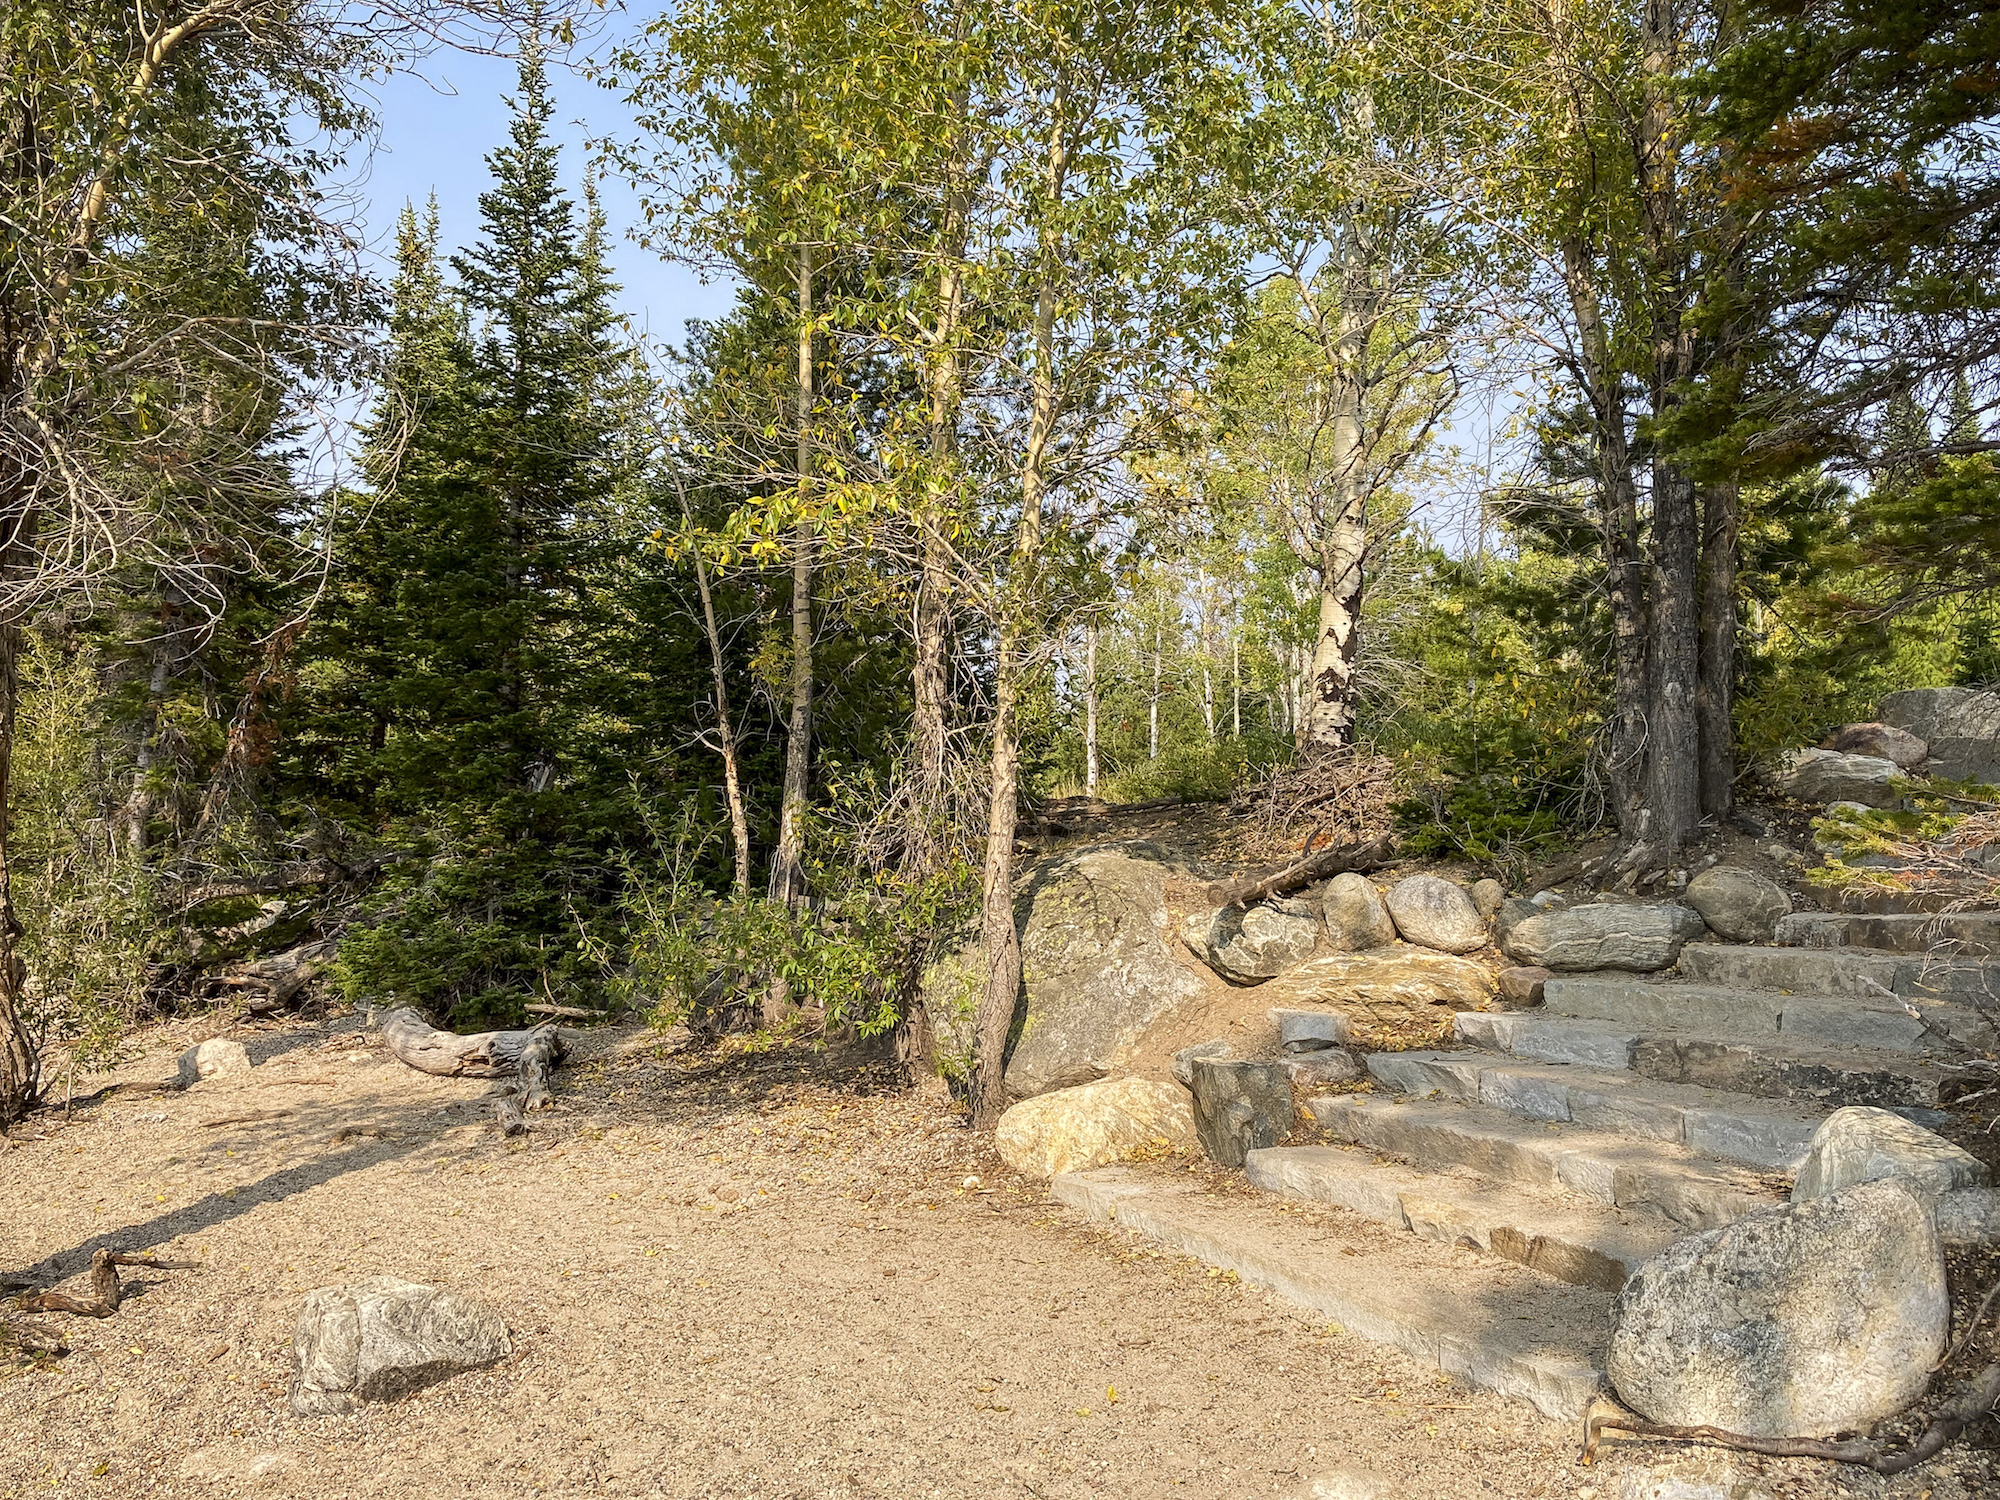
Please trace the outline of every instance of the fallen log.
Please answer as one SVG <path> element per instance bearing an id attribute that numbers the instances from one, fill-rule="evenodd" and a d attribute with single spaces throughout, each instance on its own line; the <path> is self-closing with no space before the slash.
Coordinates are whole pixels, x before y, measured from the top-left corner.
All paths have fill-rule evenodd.
<path id="1" fill-rule="evenodd" d="M 1383 835 L 1363 844 L 1339 845 L 1314 853 L 1280 870 L 1237 882 L 1209 886 L 1208 895 L 1218 906 L 1240 906 L 1284 894 L 1338 873 L 1371 871 L 1390 863 L 1394 846 L 1393 836 Z"/>
<path id="2" fill-rule="evenodd" d="M 524 1010 L 531 1014 L 544 1015 L 559 1018 L 582 1020 L 601 1018 L 608 1013 L 602 1010 L 543 1003 L 530 1003 L 523 1006 Z"/>
<path id="3" fill-rule="evenodd" d="M 496 1122 L 502 1136 L 513 1137 L 526 1133 L 530 1128 L 526 1122 L 523 1111 L 522 1095 L 512 1086 L 499 1090 L 496 1096 Z"/>
<path id="4" fill-rule="evenodd" d="M 410 1007 L 396 1007 L 381 1019 L 381 1036 L 393 1055 L 414 1069 L 438 1076 L 496 1077 L 513 1075 L 522 1079 L 525 1109 L 550 1108 L 549 1074 L 569 1053 L 553 1022 L 525 1030 L 495 1031 L 463 1036 L 435 1029 Z"/>
<path id="5" fill-rule="evenodd" d="M 122 1253 L 100 1248 L 93 1253 L 91 1269 L 91 1297 L 77 1298 L 54 1292 L 31 1293 L 20 1297 L 18 1305 L 22 1311 L 38 1313 L 57 1312 L 96 1318 L 108 1318 L 116 1312 L 122 1301 L 123 1290 L 115 1268 L 121 1265 L 163 1270 L 192 1270 L 200 1268 L 196 1262 L 163 1261 L 147 1256 Z"/>

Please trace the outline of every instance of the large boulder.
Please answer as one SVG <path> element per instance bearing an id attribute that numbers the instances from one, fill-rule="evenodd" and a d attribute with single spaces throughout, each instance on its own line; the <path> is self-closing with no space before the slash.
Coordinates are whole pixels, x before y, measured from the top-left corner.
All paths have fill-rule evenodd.
<path id="1" fill-rule="evenodd" d="M 1557 971 L 1618 970 L 1649 972 L 1673 966 L 1685 943 L 1705 934 L 1705 923 L 1695 911 L 1677 903 L 1594 903 L 1541 914 L 1516 923 L 1506 935 L 1506 953 L 1519 964 Z"/>
<path id="2" fill-rule="evenodd" d="M 1487 944 L 1486 922 L 1462 887 L 1436 876 L 1418 875 L 1400 880 L 1387 894 L 1386 905 L 1399 933 L 1409 943 L 1457 955 L 1474 951 Z"/>
<path id="3" fill-rule="evenodd" d="M 1865 756 L 1889 760 L 1905 770 L 1914 768 L 1924 761 L 1929 753 L 1926 741 L 1904 729 L 1880 722 L 1868 722 L 1847 725 L 1837 730 L 1822 741 L 1819 748 L 1842 754 Z"/>
<path id="4" fill-rule="evenodd" d="M 1360 873 L 1346 872 L 1336 876 L 1328 883 L 1320 903 L 1327 939 L 1337 952 L 1360 952 L 1385 946 L 1396 941 L 1396 927 L 1381 894 L 1372 882 Z"/>
<path id="5" fill-rule="evenodd" d="M 1220 1166 L 1241 1167 L 1249 1151 L 1273 1146 L 1290 1134 L 1295 1120 L 1290 1070 L 1278 1062 L 1233 1061 L 1204 1058 L 1193 1063 L 1193 1124 L 1202 1146 Z"/>
<path id="6" fill-rule="evenodd" d="M 1228 1041 L 1218 1039 L 1192 1045 L 1178 1050 L 1171 1056 L 1170 1071 L 1183 1087 L 1192 1088 L 1194 1061 L 1206 1057 L 1225 1059 L 1234 1057 L 1234 1049 Z"/>
<path id="7" fill-rule="evenodd" d="M 1194 1120 L 1187 1093 L 1175 1085 L 1157 1080 L 1122 1077 L 1059 1090 L 1016 1103 L 1002 1114 L 995 1131 L 995 1146 L 1003 1160 L 1013 1169 L 1029 1176 L 1045 1178 L 1064 1172 L 1101 1166 L 1151 1152 L 1192 1149 L 1196 1143 Z"/>
<path id="8" fill-rule="evenodd" d="M 1005 1085 L 1016 1099 L 1096 1080 L 1111 1072 L 1125 1048 L 1140 1032 L 1185 1000 L 1203 992 L 1205 982 L 1176 956 L 1164 892 L 1169 868 L 1161 851 L 1138 844 L 1093 849 L 1029 873 L 1023 901 L 1023 996 L 1015 1017 L 1019 1033 L 1005 1071 Z M 966 1076 L 973 1056 L 976 1010 L 984 968 L 983 949 L 975 943 L 933 965 L 925 975 L 922 994 L 927 1017 L 934 1030 L 939 1068 L 949 1076 Z"/>
<path id="9" fill-rule="evenodd" d="M 364 1402 L 390 1402 L 461 1371 L 488 1366 L 508 1356 L 511 1348 L 505 1323 L 493 1309 L 473 1299 L 424 1285 L 384 1276 L 344 1286 L 319 1288 L 308 1294 L 295 1327 L 293 1345 L 295 1373 L 289 1396 L 290 1409 L 299 1416 L 341 1415 Z"/>
<path id="10" fill-rule="evenodd" d="M 1819 1124 L 1797 1171 L 1791 1196 L 1794 1203 L 1819 1199 L 1860 1183 L 1887 1178 L 1899 1178 L 1927 1203 L 1934 1204 L 1944 1193 L 1987 1187 L 1990 1175 L 1983 1163 L 1943 1137 L 1891 1111 L 1875 1107 L 1851 1106 L 1836 1111 Z"/>
<path id="11" fill-rule="evenodd" d="M 1189 916 L 1182 931 L 1188 944 L 1215 972 L 1235 984 L 1256 984 L 1291 970 L 1310 958 L 1318 942 L 1319 924 L 1309 904 L 1303 901 L 1267 901 L 1244 908 L 1232 906 Z"/>
<path id="12" fill-rule="evenodd" d="M 1764 943 L 1770 940 L 1780 920 L 1791 913 L 1791 899 L 1782 887 L 1761 874 L 1734 866 L 1716 866 L 1697 875 L 1687 887 L 1682 898 L 1701 915 L 1706 925 L 1728 941 L 1739 943 Z"/>
<path id="13" fill-rule="evenodd" d="M 189 1048 L 179 1056 L 177 1064 L 177 1083 L 184 1088 L 203 1080 L 248 1072 L 253 1065 L 242 1042 L 233 1039 L 213 1038 Z"/>
<path id="14" fill-rule="evenodd" d="M 1960 687 L 1910 689 L 1886 695 L 1878 704 L 1878 721 L 1907 732 L 1929 744 L 1933 755 L 1937 754 L 1937 742 L 1949 740 L 1970 740 L 1989 744 L 2000 738 L 2000 694 Z"/>
<path id="15" fill-rule="evenodd" d="M 1529 897 L 1514 897 L 1504 899 L 1493 917 L 1493 943 L 1504 950 L 1509 934 L 1520 922 L 1553 911 L 1565 909 L 1569 904 L 1568 900 L 1556 892 L 1544 890 Z"/>
<path id="16" fill-rule="evenodd" d="M 1494 991 L 1494 971 L 1473 960 L 1397 943 L 1392 947 L 1354 954 L 1321 955 L 1261 991 L 1278 1007 L 1304 1009 L 1357 1007 L 1378 1019 L 1393 1019 L 1398 1013 L 1428 1021 L 1439 1007 L 1454 1011 L 1482 1009 Z"/>
<path id="17" fill-rule="evenodd" d="M 1709 1425 L 1756 1437 L 1819 1436 L 1863 1430 L 1903 1409 L 1923 1393 L 1946 1340 L 1949 1307 L 1942 1251 L 1928 1208 L 1902 1182 L 1880 1179 L 1805 1203 L 1750 1214 L 1727 1226 L 1680 1240 L 1632 1274 L 1614 1304 L 1607 1372 L 1622 1401 L 1651 1421 L 1682 1426 Z"/>
<path id="18" fill-rule="evenodd" d="M 1772 779 L 1774 787 L 1786 796 L 1802 802 L 1822 804 L 1845 800 L 1876 808 L 1896 807 L 1900 795 L 1890 787 L 1891 780 L 1907 774 L 1894 761 L 1870 756 L 1844 754 L 1813 748 L 1797 751 L 1777 769 Z"/>

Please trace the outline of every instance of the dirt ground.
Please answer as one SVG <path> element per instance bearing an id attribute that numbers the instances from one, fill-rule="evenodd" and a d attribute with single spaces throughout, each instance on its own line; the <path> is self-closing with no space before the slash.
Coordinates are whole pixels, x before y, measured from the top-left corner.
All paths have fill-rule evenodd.
<path id="1" fill-rule="evenodd" d="M 430 1079 L 400 1066 L 353 1017 L 240 1032 L 261 1064 L 246 1075 L 35 1118 L 0 1158 L 0 1274 L 39 1287 L 80 1271 L 97 1245 L 200 1261 L 201 1270 L 126 1272 L 135 1295 L 108 1321 L 39 1317 L 72 1351 L 34 1366 L 0 1357 L 0 1496 L 71 1495 L 894 1497 L 1282 1495 L 1333 1469 L 1375 1476 L 1379 1486 L 1323 1493 L 1423 1497 L 1637 1496 L 1666 1493 L 1646 1466 L 1664 1450 L 1634 1444 L 1592 1470 L 1576 1465 L 1577 1432 L 1323 1324 L 1277 1299 L 1073 1216 L 1003 1168 L 939 1101 L 898 1087 L 884 1061 L 850 1050 L 701 1054 L 639 1028 L 580 1033 L 553 1111 L 523 1143 L 498 1137 L 479 1081 Z M 295 1419 L 285 1406 L 292 1323 L 308 1289 L 386 1273 L 483 1297 L 507 1318 L 515 1352 L 507 1362 L 349 1418 Z M 1752 1496 L 1830 1493 L 1820 1465 L 1770 1461 L 1720 1492 Z M 116 1077 L 158 1078 L 193 1032 L 163 1028 Z M 1928 1486 L 1840 1475 L 1840 1492 L 1920 1496 Z M 1934 1500 L 1979 1493 L 1951 1473 L 1933 1474 Z"/>

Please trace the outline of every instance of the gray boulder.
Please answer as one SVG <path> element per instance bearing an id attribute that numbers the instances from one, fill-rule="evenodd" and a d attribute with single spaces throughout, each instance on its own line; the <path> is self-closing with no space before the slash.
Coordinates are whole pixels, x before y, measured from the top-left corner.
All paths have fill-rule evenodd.
<path id="1" fill-rule="evenodd" d="M 1859 755 L 1889 760 L 1907 770 L 1915 767 L 1925 760 L 1929 752 L 1926 742 L 1908 731 L 1886 723 L 1868 722 L 1844 726 L 1823 740 L 1819 748 L 1842 754 Z"/>
<path id="2" fill-rule="evenodd" d="M 1346 871 L 1330 880 L 1322 897 L 1321 910 L 1327 936 L 1333 948 L 1341 952 L 1360 952 L 1384 946 L 1396 941 L 1396 927 L 1381 894 L 1370 880 L 1360 874 Z"/>
<path id="3" fill-rule="evenodd" d="M 1227 1041 L 1219 1039 L 1193 1045 L 1175 1052 L 1171 1061 L 1171 1072 L 1183 1087 L 1192 1088 L 1194 1062 L 1201 1058 L 1228 1059 L 1234 1055 L 1232 1046 Z"/>
<path id="4" fill-rule="evenodd" d="M 1798 751 L 1778 768 L 1772 779 L 1774 787 L 1786 796 L 1802 802 L 1823 804 L 1838 801 L 1851 801 L 1877 808 L 1895 807 L 1900 797 L 1891 787 L 1891 780 L 1907 774 L 1891 760 L 1812 748 Z"/>
<path id="5" fill-rule="evenodd" d="M 1545 890 L 1528 897 L 1516 897 L 1504 899 L 1493 918 L 1493 943 L 1504 950 L 1508 934 L 1522 921 L 1549 912 L 1565 909 L 1569 904 L 1565 898 L 1554 892 Z"/>
<path id="6" fill-rule="evenodd" d="M 1739 943 L 1764 943 L 1770 940 L 1780 920 L 1791 913 L 1791 901 L 1784 889 L 1760 873 L 1732 866 L 1715 866 L 1694 877 L 1683 894 L 1683 899 L 1700 914 L 1707 926 L 1729 941 Z"/>
<path id="7" fill-rule="evenodd" d="M 1710 1425 L 1757 1437 L 1822 1436 L 1867 1429 L 1921 1397 L 1946 1340 L 1949 1307 L 1942 1251 L 1928 1209 L 1902 1182 L 1882 1179 L 1820 1199 L 1748 1215 L 1730 1225 L 1680 1240 L 1632 1274 L 1615 1302 L 1606 1370 L 1622 1401 L 1651 1421 L 1684 1426 Z"/>
<path id="8" fill-rule="evenodd" d="M 1466 892 L 1460 886 L 1436 876 L 1418 875 L 1400 880 L 1389 892 L 1385 903 L 1399 933 L 1410 943 L 1448 953 L 1464 954 L 1487 945 L 1486 923 Z"/>
<path id="9" fill-rule="evenodd" d="M 299 1416 L 341 1415 L 364 1402 L 390 1402 L 461 1371 L 490 1366 L 512 1351 L 504 1320 L 482 1302 L 424 1285 L 384 1276 L 346 1286 L 318 1288 L 308 1294 L 294 1330 L 293 1348 L 295 1372 L 289 1395 L 290 1409 Z"/>
<path id="10" fill-rule="evenodd" d="M 191 1047 L 179 1056 L 177 1067 L 177 1082 L 184 1088 L 206 1079 L 246 1073 L 253 1066 L 242 1043 L 233 1039 L 214 1038 Z"/>
<path id="11" fill-rule="evenodd" d="M 1932 755 L 1937 754 L 1939 740 L 1968 740 L 1990 744 L 2000 736 L 2000 695 L 1962 687 L 1908 689 L 1887 695 L 1879 702 L 1878 721 L 1907 732 L 1930 745 Z"/>
<path id="12" fill-rule="evenodd" d="M 1685 943 L 1704 935 L 1706 927 L 1698 913 L 1678 903 L 1626 904 L 1596 903 L 1545 913 L 1517 923 L 1507 935 L 1505 952 L 1519 964 L 1561 971 L 1612 969 L 1648 973 L 1675 964 Z"/>
<path id="13" fill-rule="evenodd" d="M 1822 1198 L 1857 1184 L 1887 1178 L 1901 1179 L 1923 1202 L 1934 1203 L 1953 1190 L 1985 1188 L 1990 1176 L 1983 1163 L 1939 1135 L 1887 1109 L 1853 1105 L 1836 1111 L 1819 1124 L 1797 1171 L 1791 1196 L 1794 1203 Z"/>
<path id="14" fill-rule="evenodd" d="M 1345 1047 L 1331 1047 L 1283 1057 L 1278 1062 L 1285 1070 L 1295 1091 L 1309 1091 L 1326 1086 L 1354 1082 L 1365 1076 L 1365 1065 L 1357 1054 Z"/>
<path id="15" fill-rule="evenodd" d="M 2000 1192 L 1989 1188 L 1963 1190 L 1947 1193 L 1936 1202 L 1934 1220 L 1941 1240 L 1947 1248 L 1986 1247 L 2000 1245 Z"/>
<path id="16" fill-rule="evenodd" d="M 1203 1148 L 1220 1166 L 1241 1167 L 1248 1152 L 1275 1145 L 1291 1132 L 1295 1120 L 1290 1075 L 1284 1065 L 1274 1062 L 1227 1061 L 1205 1058 L 1194 1062 L 1192 1091 L 1195 1130 Z"/>
<path id="17" fill-rule="evenodd" d="M 1309 904 L 1299 900 L 1262 902 L 1245 908 L 1231 906 L 1190 916 L 1182 931 L 1189 945 L 1215 972 L 1235 984 L 1256 984 L 1294 969 L 1311 957 L 1318 941 L 1319 925 Z"/>
<path id="18" fill-rule="evenodd" d="M 1142 844 L 1091 849 L 1029 874 L 1023 921 L 1023 993 L 1016 1019 L 1018 1035 L 1003 1076 L 1011 1096 L 1020 1098 L 1105 1077 L 1137 1034 L 1185 1000 L 1203 992 L 1203 980 L 1176 957 L 1164 892 L 1169 869 L 1160 852 Z M 984 967 L 982 946 L 975 943 L 931 966 L 922 984 L 926 1014 L 936 1032 L 939 1069 L 951 1077 L 968 1072 L 973 1053 L 974 1019 Z"/>

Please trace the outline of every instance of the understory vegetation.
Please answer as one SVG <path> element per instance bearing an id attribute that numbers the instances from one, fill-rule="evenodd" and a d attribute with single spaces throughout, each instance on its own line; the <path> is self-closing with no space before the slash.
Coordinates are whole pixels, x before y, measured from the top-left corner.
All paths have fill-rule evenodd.
<path id="1" fill-rule="evenodd" d="M 387 278 L 371 275 L 337 191 L 369 140 L 363 80 L 434 43 L 361 7 L 214 0 L 169 37 L 112 0 L 11 8 L 0 35 L 0 564 L 0 1037 L 0 1126 L 151 1013 L 231 1002 L 246 965 L 289 952 L 344 1001 L 416 1004 L 459 1030 L 519 1021 L 527 1004 L 646 1013 L 705 1032 L 795 1025 L 924 1039 L 912 1007 L 925 969 L 983 936 L 968 990 L 975 1109 L 990 1119 L 1021 960 L 1012 907 L 1025 822 L 1090 803 L 1247 798 L 1274 776 L 1339 757 L 1386 757 L 1401 851 L 1504 873 L 1602 835 L 1627 881 L 1653 880 L 1778 757 L 1872 711 L 1888 689 L 2000 681 L 1996 179 L 1989 157 L 2000 30 L 1976 7 L 1764 0 L 1748 5 L 1013 3 L 690 0 L 593 36 L 584 9 L 521 6 L 500 42 L 520 60 L 509 131 L 487 154 L 478 225 L 454 243 L 430 204 L 403 208 Z M 729 279 L 735 306 L 670 346 L 637 337 L 606 252 L 623 236 Z M 586 70 L 632 121 L 578 160 L 555 145 L 549 69 Z M 1991 814 L 1964 798 L 1848 831 L 1851 850 L 1980 831 Z M 610 173 L 637 193 L 640 222 L 610 223 L 596 187 Z"/>

